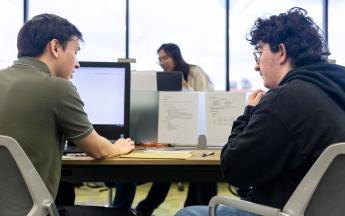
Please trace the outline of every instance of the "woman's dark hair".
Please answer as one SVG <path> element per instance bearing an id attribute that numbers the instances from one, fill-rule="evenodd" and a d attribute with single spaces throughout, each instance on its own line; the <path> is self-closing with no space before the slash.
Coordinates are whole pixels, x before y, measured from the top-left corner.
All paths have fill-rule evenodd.
<path id="1" fill-rule="evenodd" d="M 176 44 L 170 43 L 167 43 L 163 44 L 158 48 L 157 53 L 159 53 L 159 51 L 164 50 L 168 56 L 172 58 L 174 61 L 176 66 L 175 67 L 173 70 L 181 71 L 183 72 L 183 76 L 186 81 L 188 81 L 189 69 L 190 65 L 187 63 L 185 61 L 182 56 L 180 49 Z"/>
<path id="2" fill-rule="evenodd" d="M 272 52 L 277 52 L 279 48 L 279 44 L 283 43 L 287 50 L 287 54 L 291 61 L 293 67 L 295 67 L 325 60 L 329 54 L 327 46 L 322 36 L 321 30 L 314 22 L 311 17 L 307 16 L 307 11 L 301 8 L 296 7 L 289 9 L 286 13 L 282 13 L 278 15 L 273 15 L 268 18 L 258 18 L 255 23 L 246 39 L 257 48 L 259 42 L 268 43 Z"/>
<path id="3" fill-rule="evenodd" d="M 40 56 L 43 53 L 46 46 L 52 39 L 57 39 L 61 44 L 63 49 L 65 49 L 68 41 L 74 36 L 83 41 L 82 37 L 82 33 L 78 30 L 76 26 L 69 22 L 68 20 L 53 14 L 41 14 L 34 17 L 23 25 L 18 34 L 17 41 L 18 54 L 17 55 L 18 58 L 23 56 L 36 57 Z"/>

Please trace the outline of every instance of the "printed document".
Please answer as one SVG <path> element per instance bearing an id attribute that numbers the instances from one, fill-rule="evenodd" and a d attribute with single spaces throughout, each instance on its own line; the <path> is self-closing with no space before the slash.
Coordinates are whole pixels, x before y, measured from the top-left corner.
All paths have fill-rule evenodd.
<path id="1" fill-rule="evenodd" d="M 207 146 L 215 146 L 224 145 L 227 141 L 230 134 L 233 122 L 237 117 L 243 113 L 245 104 L 245 93 L 241 92 L 208 92 L 205 96 L 205 103 L 206 125 L 206 134 Z"/>
<path id="2" fill-rule="evenodd" d="M 159 97 L 158 139 L 158 143 L 173 143 L 177 145 L 181 144 L 186 145 L 196 144 L 198 136 L 198 127 L 199 105 L 199 96 L 197 92 L 160 92 Z"/>

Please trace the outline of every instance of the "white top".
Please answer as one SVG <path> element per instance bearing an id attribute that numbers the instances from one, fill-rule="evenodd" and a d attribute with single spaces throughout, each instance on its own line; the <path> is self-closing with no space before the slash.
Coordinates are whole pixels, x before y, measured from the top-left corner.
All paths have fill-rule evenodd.
<path id="1" fill-rule="evenodd" d="M 187 84 L 184 80 L 183 85 L 183 87 L 188 90 L 195 91 L 214 91 L 214 89 L 213 85 L 210 81 L 208 76 L 201 68 L 201 67 L 195 65 L 191 65 L 189 69 L 188 82 Z"/>

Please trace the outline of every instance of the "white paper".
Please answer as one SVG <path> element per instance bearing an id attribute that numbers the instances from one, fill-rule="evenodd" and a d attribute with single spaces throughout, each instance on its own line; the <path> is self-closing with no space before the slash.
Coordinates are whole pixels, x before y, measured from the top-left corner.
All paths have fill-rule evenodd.
<path id="1" fill-rule="evenodd" d="M 159 109 L 158 132 L 158 143 L 173 143 L 177 145 L 197 145 L 198 129 L 199 103 L 199 94 L 196 92 L 159 92 Z"/>
<path id="2" fill-rule="evenodd" d="M 205 101 L 206 111 L 205 109 L 206 117 L 206 134 L 207 146 L 215 146 L 224 145 L 227 141 L 230 134 L 233 122 L 238 116 L 242 114 L 245 106 L 245 93 L 239 92 L 208 92 L 205 96 Z"/>
<path id="3" fill-rule="evenodd" d="M 152 70 L 148 70 L 150 71 L 131 71 L 131 91 L 157 91 L 157 86 L 156 71 Z"/>

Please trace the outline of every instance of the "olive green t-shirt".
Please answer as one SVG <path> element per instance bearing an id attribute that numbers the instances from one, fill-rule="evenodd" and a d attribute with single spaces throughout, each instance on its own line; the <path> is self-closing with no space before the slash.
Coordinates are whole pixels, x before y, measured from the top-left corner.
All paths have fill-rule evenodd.
<path id="1" fill-rule="evenodd" d="M 35 58 L 26 57 L 18 59 L 11 67 L 0 71 L 0 134 L 10 136 L 16 139 L 29 157 L 54 198 L 56 197 L 61 173 L 61 166 L 64 137 L 72 141 L 82 139 L 92 132 L 93 128 L 87 117 L 83 109 L 83 104 L 76 89 L 70 81 L 60 78 L 50 76 L 50 72 L 47 65 Z"/>

